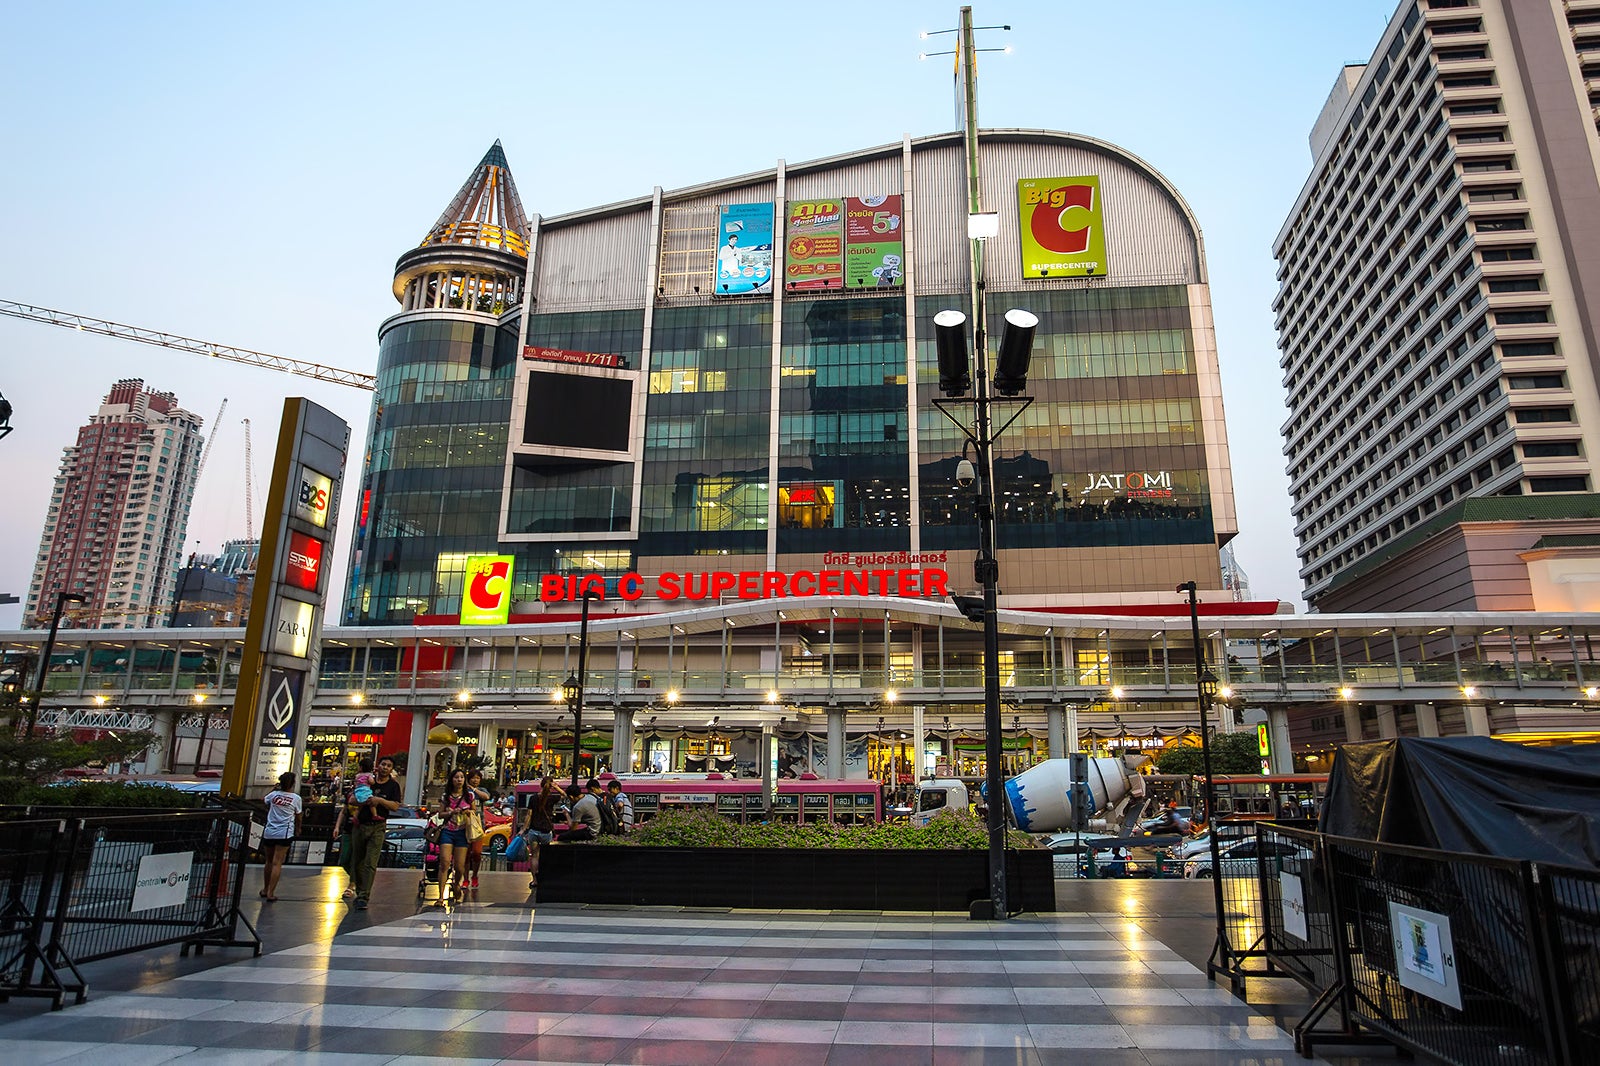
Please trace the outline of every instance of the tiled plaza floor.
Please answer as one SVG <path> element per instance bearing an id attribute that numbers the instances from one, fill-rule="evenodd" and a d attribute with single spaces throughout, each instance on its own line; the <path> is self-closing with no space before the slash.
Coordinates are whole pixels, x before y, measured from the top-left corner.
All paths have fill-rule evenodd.
<path id="1" fill-rule="evenodd" d="M 58 1013 L 7 1010 L 0 1021 L 0 1061 L 35 1064 L 72 1061 L 115 1066 L 180 1060 L 206 1064 L 476 1062 L 618 1063 L 753 1066 L 903 1066 L 979 1063 L 1155 1066 L 1183 1063 L 1289 1063 L 1302 1061 L 1273 1019 L 1230 994 L 1124 914 L 1088 913 L 1024 916 L 1003 923 L 972 922 L 958 916 L 561 907 L 502 902 L 420 912 L 374 924 L 342 921 L 281 950 L 95 996 Z"/>

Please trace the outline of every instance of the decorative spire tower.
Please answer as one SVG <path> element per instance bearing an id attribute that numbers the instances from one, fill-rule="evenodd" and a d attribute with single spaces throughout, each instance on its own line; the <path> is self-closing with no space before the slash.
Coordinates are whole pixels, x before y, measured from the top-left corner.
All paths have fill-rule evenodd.
<path id="1" fill-rule="evenodd" d="M 500 142 L 495 142 L 421 241 L 398 259 L 392 290 L 402 309 L 381 325 L 374 417 L 366 454 L 362 501 L 353 542 L 345 620 L 351 623 L 410 624 L 416 615 L 457 609 L 465 556 L 495 550 L 518 332 L 529 243 L 529 226 Z"/>
<path id="2" fill-rule="evenodd" d="M 486 313 L 498 316 L 519 306 L 528 248 L 528 223 L 501 145 L 497 139 L 416 249 L 404 254 L 397 263 L 393 290 L 404 311 L 450 309 Z"/>

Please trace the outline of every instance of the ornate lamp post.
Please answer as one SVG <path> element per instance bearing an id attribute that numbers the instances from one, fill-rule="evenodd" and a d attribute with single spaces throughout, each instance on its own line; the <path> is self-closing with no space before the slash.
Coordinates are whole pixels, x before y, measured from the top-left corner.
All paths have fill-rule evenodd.
<path id="1" fill-rule="evenodd" d="M 569 710 L 573 714 L 574 722 L 572 749 L 572 787 L 577 787 L 578 783 L 581 736 L 581 721 L 583 702 L 583 687 L 579 678 L 572 673 L 562 685 L 562 693 Z"/>

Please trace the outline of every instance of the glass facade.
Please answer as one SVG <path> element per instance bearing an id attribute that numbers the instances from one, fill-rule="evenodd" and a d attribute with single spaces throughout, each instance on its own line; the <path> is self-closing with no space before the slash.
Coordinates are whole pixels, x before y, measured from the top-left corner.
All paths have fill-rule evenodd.
<path id="1" fill-rule="evenodd" d="M 851 550 L 902 550 L 909 547 L 910 499 L 905 300 L 897 296 L 859 299 L 790 300 L 785 304 L 780 376 L 778 511 L 776 541 L 779 554 Z"/>
<path id="2" fill-rule="evenodd" d="M 492 324 L 449 319 L 405 322 L 386 331 L 380 340 L 379 381 L 345 610 L 348 624 L 409 624 L 417 613 L 459 610 L 460 575 L 466 554 L 489 550 L 496 542 L 515 364 L 516 330 Z M 459 558 L 454 570 L 440 566 L 441 556 Z"/>
<path id="3" fill-rule="evenodd" d="M 1004 311 L 1016 306 L 1039 315 L 1027 390 L 1035 401 L 999 439 L 994 456 L 999 549 L 1214 543 L 1189 305 L 1183 285 L 989 293 L 991 358 L 1002 332 Z M 961 305 L 958 297 L 922 297 L 917 301 L 918 337 L 920 501 L 924 550 L 975 548 L 975 518 L 953 478 L 964 438 L 933 405 L 938 377 L 932 318 L 942 308 Z M 1014 404 L 996 407 L 996 429 L 1016 411 Z"/>
<path id="4" fill-rule="evenodd" d="M 641 556 L 710 553 L 765 553 L 767 540 L 772 318 L 770 302 L 741 301 L 699 306 L 661 308 L 656 311 L 650 360 L 638 549 Z"/>

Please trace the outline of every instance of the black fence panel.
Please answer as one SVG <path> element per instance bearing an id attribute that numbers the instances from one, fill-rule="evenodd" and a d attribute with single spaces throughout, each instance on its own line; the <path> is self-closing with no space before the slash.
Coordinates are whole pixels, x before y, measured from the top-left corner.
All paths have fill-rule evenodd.
<path id="1" fill-rule="evenodd" d="M 1538 866 L 1541 906 L 1550 940 L 1547 957 L 1551 960 L 1557 1003 L 1563 1006 L 1562 1033 L 1570 1060 L 1583 1066 L 1600 1066 L 1600 871 L 1589 871 Z"/>
<path id="2" fill-rule="evenodd" d="M 210 944 L 260 947 L 252 931 L 249 941 L 237 938 L 249 822 L 242 811 L 83 818 L 68 824 L 71 832 L 66 860 L 69 877 L 64 896 L 54 913 L 51 945 L 79 964 L 146 948 L 176 943 L 199 947 Z"/>
<path id="3" fill-rule="evenodd" d="M 1315 831 L 1274 824 L 1261 824 L 1256 829 L 1261 854 L 1295 854 L 1301 856 L 1291 869 L 1268 870 L 1260 889 L 1263 900 L 1262 920 L 1265 930 L 1266 959 L 1271 970 L 1291 977 L 1315 993 L 1333 986 L 1339 977 L 1332 903 L 1327 882 L 1321 837 Z"/>
<path id="4" fill-rule="evenodd" d="M 14 995 L 50 997 L 53 1009 L 60 1009 L 68 992 L 82 1003 L 87 986 L 71 961 L 57 958 L 49 951 L 47 936 L 54 907 L 64 885 L 61 858 L 63 841 L 68 838 L 67 823 L 62 819 L 29 821 L 19 820 L 0 822 L 0 1003 Z"/>
<path id="5" fill-rule="evenodd" d="M 1537 912 L 1531 863 L 1464 855 L 1343 838 L 1325 838 L 1324 845 L 1347 993 L 1345 1001 L 1354 1021 L 1405 1048 L 1463 1066 L 1570 1062 L 1561 1036 L 1563 1011 L 1555 997 L 1544 955 L 1548 935 Z"/>
<path id="6" fill-rule="evenodd" d="M 1260 836 L 1261 827 L 1271 824 L 1254 819 L 1217 819 L 1218 863 L 1209 849 L 1187 859 L 1184 877 L 1202 880 L 1217 878 L 1221 884 L 1222 910 L 1218 917 L 1218 937 L 1208 969 L 1211 976 L 1226 976 L 1237 993 L 1243 990 L 1246 977 L 1290 976 L 1276 970 L 1269 947 L 1269 918 L 1280 909 L 1278 873 L 1286 871 L 1297 875 L 1312 852 L 1297 839 L 1284 836 Z"/>

